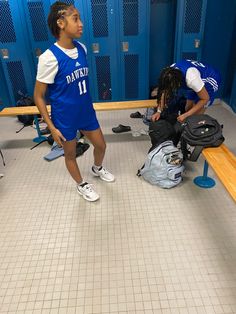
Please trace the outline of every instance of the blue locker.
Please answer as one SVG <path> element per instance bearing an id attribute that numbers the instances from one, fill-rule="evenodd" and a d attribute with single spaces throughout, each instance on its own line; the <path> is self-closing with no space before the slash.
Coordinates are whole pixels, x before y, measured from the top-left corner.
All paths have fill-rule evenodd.
<path id="1" fill-rule="evenodd" d="M 0 61 L 0 111 L 8 104 L 10 103 L 10 96 L 8 90 L 8 89 L 4 75 L 1 59 Z"/>
<path id="2" fill-rule="evenodd" d="M 115 68 L 116 62 L 116 43 L 114 15 L 115 15 L 113 1 L 101 0 L 89 0 L 85 6 L 87 14 L 84 23 L 84 27 L 88 29 L 88 34 L 89 34 L 87 43 L 88 53 L 90 60 L 90 82 L 92 97 L 94 101 L 101 101 L 118 99 L 117 89 L 112 87 L 120 83 L 115 81 L 112 73 L 117 69 Z"/>
<path id="3" fill-rule="evenodd" d="M 207 0 L 178 0 L 177 7 L 176 23 L 176 27 L 175 50 L 174 61 L 178 61 L 182 59 L 191 59 L 201 61 L 202 48 L 202 44 L 204 33 L 205 20 L 206 12 Z"/>
<path id="4" fill-rule="evenodd" d="M 32 94 L 34 83 L 34 72 L 32 68 L 32 57 L 30 53 L 30 48 L 25 27 L 22 23 L 22 18 L 20 12 L 20 3 L 13 0 L 5 1 L 7 0 L 1 0 L 0 3 L 0 49 L 2 68 L 9 94 L 9 102 L 3 105 L 6 106 L 14 106 L 16 102 L 19 98 L 18 91 L 25 93 Z"/>
<path id="5" fill-rule="evenodd" d="M 120 33 L 118 41 L 118 56 L 120 55 L 121 72 L 116 79 L 117 81 L 121 81 L 121 99 L 143 99 L 148 98 L 149 76 L 149 9 L 150 11 L 149 1 L 131 0 L 124 0 L 117 2 L 117 11 L 120 14 L 119 19 L 119 33 Z"/>
<path id="6" fill-rule="evenodd" d="M 117 1 L 113 0 L 90 0 L 83 3 L 87 11 L 85 25 L 88 29 L 88 52 L 91 62 L 90 77 L 92 89 L 93 101 L 109 101 L 148 98 L 148 79 L 149 75 L 148 70 L 148 60 L 149 54 L 148 50 L 149 44 L 149 1 L 133 0 L 121 0 Z"/>
<path id="7" fill-rule="evenodd" d="M 24 1 L 26 0 L 21 0 L 21 5 L 20 7 L 21 11 L 21 15 L 23 19 L 29 41 L 31 58 L 33 59 L 33 72 L 35 76 L 36 74 L 37 64 L 39 55 L 43 53 L 54 41 L 54 40 L 48 28 L 47 23 L 47 19 L 48 13 L 50 9 L 50 4 L 49 0 L 32 0 Z"/>

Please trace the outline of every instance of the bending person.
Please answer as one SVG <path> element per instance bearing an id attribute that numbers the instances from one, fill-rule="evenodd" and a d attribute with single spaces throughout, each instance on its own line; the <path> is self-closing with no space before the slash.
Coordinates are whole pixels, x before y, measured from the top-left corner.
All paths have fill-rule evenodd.
<path id="1" fill-rule="evenodd" d="M 183 122 L 188 116 L 204 113 L 206 108 L 212 105 L 221 82 L 221 78 L 218 71 L 209 65 L 192 60 L 183 60 L 173 64 L 169 67 L 163 69 L 158 82 L 157 101 L 157 112 L 152 117 L 152 121 L 155 121 L 159 119 L 162 111 L 166 108 L 171 100 L 179 89 L 185 91 L 187 100 L 185 110 L 185 112 L 181 114 L 177 118 L 179 122 Z"/>

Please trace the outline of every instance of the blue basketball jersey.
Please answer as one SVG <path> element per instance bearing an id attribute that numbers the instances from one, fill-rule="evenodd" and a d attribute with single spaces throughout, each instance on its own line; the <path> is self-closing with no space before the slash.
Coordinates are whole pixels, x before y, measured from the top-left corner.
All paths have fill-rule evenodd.
<path id="1" fill-rule="evenodd" d="M 201 78 L 204 83 L 204 85 L 211 99 L 213 98 L 215 93 L 218 91 L 221 80 L 220 74 L 217 70 L 210 66 L 197 61 L 191 60 L 182 60 L 170 66 L 177 68 L 183 73 L 184 77 L 185 78 L 186 78 L 186 73 L 189 68 L 193 67 L 197 69 L 200 73 Z M 186 84 L 186 80 L 185 79 L 182 87 L 184 89 L 190 90 L 189 89 Z"/>
<path id="2" fill-rule="evenodd" d="M 54 124 L 68 140 L 71 140 L 72 135 L 66 136 L 65 132 L 72 133 L 68 130 L 74 129 L 73 134 L 78 130 L 86 130 L 91 121 L 95 121 L 96 123 L 95 129 L 99 127 L 96 118 L 96 114 L 94 109 L 89 91 L 88 66 L 85 51 L 81 44 L 74 40 L 74 44 L 78 51 L 78 56 L 75 60 L 71 58 L 55 45 L 53 45 L 49 48 L 57 59 L 58 63 L 58 71 L 55 77 L 53 84 L 48 84 L 49 95 L 51 107 L 51 118 Z"/>

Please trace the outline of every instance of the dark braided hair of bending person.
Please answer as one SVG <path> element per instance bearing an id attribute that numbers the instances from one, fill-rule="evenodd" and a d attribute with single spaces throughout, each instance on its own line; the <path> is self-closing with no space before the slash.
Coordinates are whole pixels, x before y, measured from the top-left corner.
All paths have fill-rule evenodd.
<path id="1" fill-rule="evenodd" d="M 168 104 L 174 96 L 176 91 L 182 86 L 183 79 L 183 75 L 181 71 L 178 69 L 171 67 L 167 67 L 162 70 L 158 81 L 157 100 L 157 104 L 160 104 L 162 95 L 163 95 L 164 99 L 164 106 Z"/>
<path id="2" fill-rule="evenodd" d="M 73 6 L 72 4 L 68 4 L 60 1 L 56 1 L 55 3 L 51 5 L 50 10 L 47 21 L 48 22 L 48 26 L 53 36 L 58 39 L 59 38 L 60 30 L 60 29 L 57 23 L 58 23 L 58 19 L 63 19 L 69 8 L 73 8 Z"/>

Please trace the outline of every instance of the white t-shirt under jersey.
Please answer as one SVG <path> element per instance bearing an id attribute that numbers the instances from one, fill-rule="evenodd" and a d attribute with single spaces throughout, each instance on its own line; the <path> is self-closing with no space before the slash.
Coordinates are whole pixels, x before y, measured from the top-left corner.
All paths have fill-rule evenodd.
<path id="1" fill-rule="evenodd" d="M 39 56 L 38 68 L 37 73 L 36 80 L 43 83 L 50 84 L 54 83 L 54 79 L 58 71 L 58 62 L 55 56 L 50 49 L 47 49 L 43 54 Z M 72 59 L 76 59 L 78 56 L 78 51 L 76 47 L 71 49 L 66 49 L 58 45 L 58 42 L 54 44 Z M 87 55 L 87 50 L 85 46 L 81 43 L 79 42 L 84 49 Z"/>
<path id="2" fill-rule="evenodd" d="M 186 85 L 195 92 L 197 93 L 204 87 L 204 83 L 201 78 L 200 72 L 195 67 L 191 67 L 187 70 L 186 75 Z"/>

